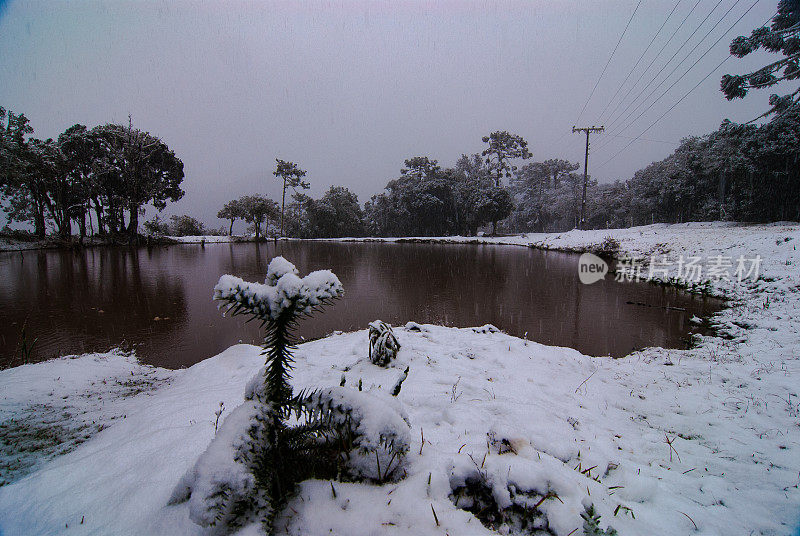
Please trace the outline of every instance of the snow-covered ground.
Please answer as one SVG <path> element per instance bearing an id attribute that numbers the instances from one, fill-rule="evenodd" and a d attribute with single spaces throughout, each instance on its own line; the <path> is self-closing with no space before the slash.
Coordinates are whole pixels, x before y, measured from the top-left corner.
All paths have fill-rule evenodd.
<path id="1" fill-rule="evenodd" d="M 127 410 L 136 410 L 139 394 L 147 394 L 167 383 L 174 372 L 139 364 L 132 355 L 119 351 L 107 353 L 65 357 L 49 361 L 45 364 L 21 366 L 0 372 L 0 486 L 16 480 L 34 471 L 50 458 L 72 450 L 118 419 L 125 419 Z"/>
<path id="2" fill-rule="evenodd" d="M 46 249 L 59 247 L 55 240 L 36 240 L 32 241 L 12 239 L 13 238 L 0 237 L 0 251 L 20 251 L 36 249 Z"/>
<path id="3" fill-rule="evenodd" d="M 386 370 L 369 363 L 367 331 L 336 335 L 299 346 L 293 382 L 296 388 L 337 386 L 343 374 L 349 387 L 361 382 L 365 390 L 390 390 L 407 366 L 410 370 L 398 398 L 409 415 L 414 440 L 407 461 L 407 478 L 384 486 L 335 482 L 335 497 L 330 482 L 306 481 L 278 523 L 289 535 L 493 534 L 465 509 L 472 501 L 463 488 L 467 478 L 484 486 L 500 507 L 527 501 L 544 514 L 549 532 L 561 536 L 582 534 L 582 506 L 591 502 L 602 516 L 600 526 L 613 525 L 621 535 L 682 534 L 792 534 L 800 523 L 800 318 L 799 226 L 793 224 L 762 226 L 687 224 L 479 240 L 581 251 L 614 236 L 623 254 L 715 257 L 761 256 L 759 281 L 718 279 L 713 288 L 733 300 L 716 318 L 721 337 L 704 337 L 693 350 L 648 349 L 617 360 L 585 356 L 573 350 L 545 346 L 489 330 L 427 326 L 394 329 L 401 346 L 396 363 Z M 4 534 L 209 534 L 189 520 L 187 504 L 166 505 L 172 490 L 214 437 L 215 412 L 224 401 L 222 419 L 243 400 L 244 385 L 264 361 L 257 346 L 237 345 L 188 369 L 173 372 L 143 367 L 118 354 L 85 356 L 0 371 L 0 410 L 4 425 L 66 427 L 85 440 L 70 443 L 64 455 L 52 447 L 19 454 L 29 469 L 6 473 L 14 483 L 0 487 L 0 532 Z M 143 379 L 141 392 L 106 388 L 130 377 Z M 37 404 L 48 404 L 47 418 L 34 418 Z M 243 528 L 240 534 L 258 534 L 258 525 Z M 102 423 L 84 434 L 83 423 Z M 0 427 L 0 444 L 8 443 L 5 429 Z M 4 471 L 11 450 L 2 450 Z"/>
<path id="4" fill-rule="evenodd" d="M 197 243 L 220 243 L 243 242 L 247 242 L 255 240 L 253 236 L 237 235 L 198 235 L 196 236 L 169 236 L 166 237 L 179 243 L 188 243 L 192 244 Z"/>

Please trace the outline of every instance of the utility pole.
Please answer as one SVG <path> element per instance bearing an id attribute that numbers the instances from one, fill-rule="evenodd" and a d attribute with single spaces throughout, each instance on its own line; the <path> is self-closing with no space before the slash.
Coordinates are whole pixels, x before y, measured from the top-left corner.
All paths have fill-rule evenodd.
<path id="1" fill-rule="evenodd" d="M 592 127 L 577 128 L 573 126 L 572 132 L 586 132 L 586 144 L 585 157 L 584 174 L 583 189 L 580 220 L 579 227 L 581 230 L 585 230 L 586 218 L 586 201 L 588 178 L 588 166 L 589 140 L 590 132 L 604 132 L 604 126 L 599 127 L 591 126 Z"/>

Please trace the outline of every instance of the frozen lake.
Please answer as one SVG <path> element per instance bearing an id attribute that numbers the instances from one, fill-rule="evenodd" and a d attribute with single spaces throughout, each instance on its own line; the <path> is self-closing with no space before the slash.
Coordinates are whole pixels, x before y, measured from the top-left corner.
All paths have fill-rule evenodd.
<path id="1" fill-rule="evenodd" d="M 281 254 L 298 266 L 302 275 L 315 269 L 332 268 L 344 285 L 345 297 L 326 311 L 300 323 L 303 338 L 317 338 L 333 332 L 363 329 L 375 318 L 397 325 L 410 321 L 465 327 L 490 323 L 511 334 L 546 344 L 571 347 L 591 355 L 621 356 L 645 346 L 685 347 L 692 316 L 705 316 L 721 308 L 721 302 L 650 284 L 614 282 L 612 276 L 590 286 L 578 282 L 577 255 L 507 246 L 472 245 L 310 242 L 295 241 L 278 243 L 197 244 L 147 248 L 100 247 L 77 251 L 44 250 L 0 253 L 0 365 L 18 364 L 18 350 L 23 324 L 29 343 L 36 339 L 32 360 L 119 347 L 133 350 L 146 363 L 173 368 L 188 366 L 213 355 L 238 342 L 260 343 L 257 324 L 244 324 L 243 318 L 223 318 L 210 296 L 220 274 L 229 273 L 251 281 L 263 281 L 270 258 Z"/>

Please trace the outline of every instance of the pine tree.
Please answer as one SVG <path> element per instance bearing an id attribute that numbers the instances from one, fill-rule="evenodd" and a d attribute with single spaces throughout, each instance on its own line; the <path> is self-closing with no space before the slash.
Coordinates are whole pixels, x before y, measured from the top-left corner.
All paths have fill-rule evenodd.
<path id="1" fill-rule="evenodd" d="M 510 178 L 517 168 L 509 161 L 516 158 L 523 159 L 528 159 L 533 156 L 528 149 L 528 143 L 520 136 L 512 134 L 506 131 L 496 131 L 482 138 L 483 142 L 488 144 L 487 148 L 482 152 L 490 173 L 495 178 L 495 186 L 499 189 L 502 185 L 502 177 Z M 504 200 L 500 203 L 504 208 L 491 216 L 492 226 L 492 235 L 496 234 L 496 225 L 500 218 L 508 216 L 514 204 L 507 193 Z"/>
<path id="2" fill-rule="evenodd" d="M 309 446 L 302 444 L 302 430 L 290 430 L 284 421 L 298 405 L 289 382 L 294 361 L 292 351 L 297 342 L 295 331 L 298 316 L 310 314 L 343 294 L 343 288 L 337 277 L 331 271 L 316 271 L 300 279 L 296 268 L 282 257 L 276 257 L 269 264 L 265 284 L 248 283 L 232 276 L 223 276 L 215 288 L 214 299 L 224 303 L 227 311 L 234 315 L 246 314 L 259 321 L 265 331 L 264 350 L 266 361 L 262 384 L 256 386 L 248 396 L 259 403 L 254 425 L 248 430 L 251 440 L 247 456 L 256 479 L 257 489 L 265 491 L 271 500 L 265 521 L 268 525 L 281 503 L 287 498 L 296 482 L 291 469 L 298 467 L 296 456 Z"/>
<path id="3" fill-rule="evenodd" d="M 727 99 L 744 98 L 751 88 L 757 89 L 771 87 L 784 80 L 796 80 L 800 78 L 800 0 L 781 0 L 778 4 L 777 13 L 772 19 L 770 27 L 755 28 L 749 37 L 740 36 L 734 39 L 730 46 L 730 53 L 734 56 L 741 58 L 759 49 L 774 53 L 782 53 L 784 57 L 753 72 L 742 75 L 724 75 L 721 81 L 721 90 Z M 769 102 L 771 107 L 762 117 L 777 112 L 784 112 L 800 103 L 800 87 L 791 93 L 783 96 L 771 95 Z"/>
<path id="4" fill-rule="evenodd" d="M 276 159 L 277 166 L 273 174 L 283 182 L 281 213 L 281 223 L 280 234 L 284 237 L 284 223 L 285 201 L 287 186 L 295 189 L 299 187 L 303 189 L 308 189 L 311 185 L 301 179 L 306 175 L 306 171 L 300 169 L 296 163 Z"/>
<path id="5" fill-rule="evenodd" d="M 169 503 L 191 500 L 189 507 L 190 519 L 203 526 L 238 527 L 258 515 L 266 531 L 270 535 L 275 520 L 301 481 L 311 478 L 348 478 L 381 482 L 397 477 L 402 459 L 409 448 L 408 422 L 399 410 L 395 399 L 359 392 L 343 387 L 294 394 L 289 382 L 294 362 L 292 352 L 297 341 L 295 330 L 298 318 L 308 315 L 343 295 L 342 284 L 329 270 L 315 271 L 300 279 L 296 267 L 282 257 L 276 257 L 269 264 L 265 284 L 251 283 L 230 275 L 223 275 L 214 289 L 214 297 L 233 315 L 247 315 L 260 322 L 266 333 L 264 343 L 265 367 L 247 385 L 244 403 L 229 414 L 209 446 L 175 488 Z M 394 404 L 395 409 L 379 408 L 387 403 Z"/>

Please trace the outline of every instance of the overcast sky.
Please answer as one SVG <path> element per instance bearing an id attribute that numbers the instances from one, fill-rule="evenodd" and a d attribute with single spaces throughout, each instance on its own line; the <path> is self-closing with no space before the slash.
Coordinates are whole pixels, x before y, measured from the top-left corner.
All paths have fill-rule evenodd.
<path id="1" fill-rule="evenodd" d="M 280 188 L 273 174 L 275 157 L 296 162 L 307 171 L 315 198 L 335 183 L 354 190 L 362 203 L 381 190 L 410 156 L 427 155 L 449 166 L 462 154 L 482 151 L 481 137 L 498 129 L 524 136 L 536 161 L 555 157 L 583 163 L 583 136 L 571 133 L 571 126 L 610 125 L 706 17 L 712 14 L 643 96 L 647 95 L 718 21 L 722 21 L 668 80 L 675 80 L 711 47 L 706 56 L 651 109 L 626 130 L 623 119 L 593 140 L 589 171 L 602 182 L 629 178 L 638 169 L 669 154 L 683 136 L 712 132 L 725 117 L 743 123 L 766 110 L 769 91 L 752 93 L 746 100 L 727 102 L 718 89 L 721 74 L 745 72 L 764 62 L 763 55 L 729 60 L 626 151 L 608 161 L 726 58 L 730 40 L 763 24 L 775 13 L 776 1 L 728 0 L 682 0 L 615 99 L 611 100 L 674 6 L 677 0 L 643 0 L 602 78 L 601 74 L 639 0 L 548 0 L 517 2 L 202 2 L 0 2 L 0 105 L 28 116 L 39 138 L 53 137 L 77 122 L 91 127 L 108 122 L 126 122 L 130 113 L 136 126 L 162 138 L 185 163 L 184 199 L 168 208 L 166 214 L 189 213 L 217 227 L 216 212 L 226 200 L 258 191 L 279 200 Z M 655 61 L 624 101 L 623 97 L 654 57 Z M 668 82 L 655 92 L 648 104 L 673 85 Z M 580 112 L 598 79 L 598 86 L 580 118 Z M 749 12 L 727 33 L 728 28 L 750 8 Z M 669 44 L 665 43 L 689 14 Z"/>

